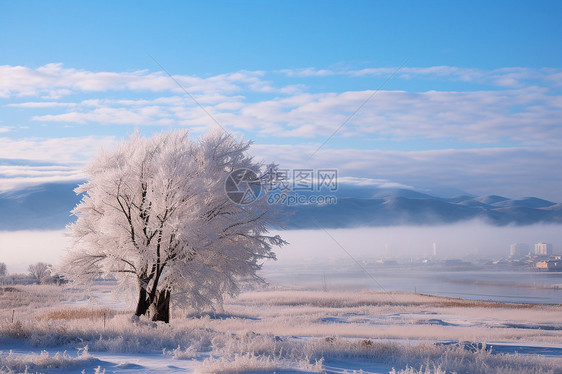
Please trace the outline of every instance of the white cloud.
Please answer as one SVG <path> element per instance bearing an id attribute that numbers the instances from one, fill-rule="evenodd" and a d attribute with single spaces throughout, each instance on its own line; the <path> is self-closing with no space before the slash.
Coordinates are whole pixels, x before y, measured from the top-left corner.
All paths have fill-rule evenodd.
<path id="1" fill-rule="evenodd" d="M 473 82 L 483 84 L 490 84 L 503 87 L 517 87 L 529 85 L 529 82 L 538 81 L 548 85 L 557 86 L 562 85 L 562 70 L 553 68 L 543 68 L 537 69 L 521 67 L 513 67 L 488 70 L 447 66 L 417 67 L 409 67 L 407 66 L 399 69 L 396 67 L 384 67 L 357 69 L 319 69 L 311 67 L 296 69 L 286 69 L 280 70 L 277 72 L 289 77 L 323 77 L 336 75 L 354 77 L 383 76 L 389 76 L 395 74 L 397 78 L 402 79 L 424 78 L 429 79 L 440 79 L 444 78 L 455 81 L 466 82 Z"/>
<path id="2" fill-rule="evenodd" d="M 302 137 L 327 137 L 334 133 L 371 95 L 375 94 L 339 132 L 338 136 L 373 136 L 400 139 L 416 138 L 451 139 L 474 143 L 496 143 L 506 139 L 524 144 L 557 143 L 562 137 L 562 97 L 551 92 L 548 88 L 533 86 L 520 87 L 521 82 L 531 79 L 555 82 L 562 81 L 562 73 L 556 69 L 505 68 L 488 71 L 446 66 L 421 68 L 406 67 L 399 71 L 403 78 L 419 77 L 442 78 L 453 80 L 496 82 L 500 85 L 517 87 L 499 90 L 457 92 L 449 91 L 408 92 L 404 91 L 357 91 L 314 93 L 302 92 L 303 87 L 289 86 L 274 88 L 272 83 L 264 80 L 266 73 L 261 71 L 243 71 L 203 78 L 191 76 L 179 76 L 175 77 L 223 126 L 233 130 L 253 131 L 265 136 Z M 40 101 L 9 103 L 9 107 L 48 111 L 31 116 L 32 120 L 46 123 L 55 122 L 82 124 L 119 124 L 141 126 L 209 126 L 214 122 L 164 74 L 141 71 L 120 73 L 112 72 L 94 72 L 65 68 L 60 64 L 49 64 L 36 69 L 7 66 L 0 67 L 0 77 L 6 77 L 6 81 L 0 80 L 0 95 L 36 95 L 53 90 L 68 89 L 73 93 L 102 92 L 109 90 L 168 92 L 177 94 L 153 98 L 89 99 L 76 102 Z M 333 70 L 308 68 L 282 71 L 285 75 L 298 76 L 341 74 L 361 77 L 371 75 L 389 75 L 395 68 L 374 68 L 358 70 Z M 247 98 L 242 95 L 251 92 L 259 92 L 258 98 Z"/>
<path id="3" fill-rule="evenodd" d="M 54 99 L 75 93 L 117 91 L 175 92 L 182 93 L 183 89 L 164 72 L 151 72 L 144 70 L 129 72 L 97 72 L 68 68 L 64 68 L 61 63 L 51 63 L 35 69 L 21 66 L 0 65 L 0 97 L 41 96 Z M 278 92 L 285 88 L 277 89 L 271 83 L 262 79 L 264 72 L 258 71 L 241 71 L 204 78 L 194 76 L 174 75 L 174 79 L 190 93 L 201 93 L 210 94 L 239 92 L 243 89 L 258 92 Z"/>
<path id="4" fill-rule="evenodd" d="M 145 124 L 156 125 L 170 125 L 174 124 L 173 120 L 165 118 L 169 116 L 163 108 L 154 106 L 152 107 L 145 107 L 133 109 L 104 107 L 85 112 L 70 112 L 62 114 L 54 115 L 33 116 L 32 120 L 47 122 L 67 122 L 81 124 L 89 122 L 95 122 L 101 124 L 124 124 L 141 125 Z"/>
<path id="5" fill-rule="evenodd" d="M 276 161 L 283 168 L 321 168 L 338 169 L 339 181 L 364 185 L 376 185 L 380 187 L 423 188 L 438 186 L 450 186 L 476 195 L 501 194 L 511 197 L 536 196 L 562 203 L 562 175 L 558 171 L 562 162 L 562 147 L 456 149 L 413 151 L 358 149 L 331 149 L 329 144 L 310 157 L 318 147 L 318 142 L 300 145 L 289 144 L 281 145 L 256 144 L 251 148 L 257 158 L 269 162 Z M 0 138 L 0 185 L 0 190 L 6 190 L 26 185 L 50 182 L 75 181 L 83 178 L 82 169 L 87 161 L 96 154 L 102 144 L 107 146 L 115 144 L 116 138 L 85 137 L 79 138 L 44 139 L 36 138 L 17 140 Z"/>
<path id="6" fill-rule="evenodd" d="M 342 73 L 333 70 L 327 69 L 319 69 L 308 67 L 309 68 L 289 69 L 282 69 L 277 72 L 284 74 L 289 77 L 321 77 L 337 75 Z"/>
<path id="7" fill-rule="evenodd" d="M 310 155 L 318 148 L 317 143 L 307 145 L 255 145 L 253 149 L 257 157 L 267 162 L 275 161 L 285 168 L 337 168 L 341 177 L 357 177 L 390 181 L 408 186 L 421 187 L 448 186 L 478 195 L 501 194 L 511 197 L 537 196 L 562 203 L 562 175 L 559 171 L 562 160 L 562 147 L 526 148 L 505 148 L 455 149 L 420 151 L 339 149 L 324 147 L 310 159 Z"/>
<path id="8" fill-rule="evenodd" d="M 110 146 L 116 142 L 116 137 L 103 137 L 90 136 L 86 137 L 38 138 L 26 138 L 20 139 L 0 138 L 0 159 L 17 159 L 55 163 L 62 164 L 80 165 L 93 156 L 101 147 Z"/>
<path id="9" fill-rule="evenodd" d="M 66 182 L 83 180 L 85 176 L 83 169 L 86 163 L 103 147 L 110 147 L 116 143 L 116 139 L 112 137 L 91 137 L 61 138 L 26 138 L 17 140 L 6 138 L 0 138 L 0 191 L 6 191 L 25 186 L 56 182 Z"/>
<path id="10" fill-rule="evenodd" d="M 66 174 L 46 176 L 31 176 L 11 178 L 4 178 L 0 177 L 0 192 L 4 192 L 25 187 L 39 185 L 47 183 L 77 182 L 85 179 L 85 175 L 78 171 L 72 174 Z"/>
<path id="11" fill-rule="evenodd" d="M 29 108 L 43 108 L 64 107 L 71 107 L 79 105 L 77 103 L 63 102 L 45 101 L 43 102 L 33 102 L 15 103 L 7 104 L 6 107 Z"/>
<path id="12" fill-rule="evenodd" d="M 562 86 L 562 71 L 558 69 L 507 68 L 491 70 L 472 69 L 446 66 L 424 67 L 406 67 L 400 70 L 397 78 L 472 82 L 495 85 L 494 90 L 408 92 L 399 90 L 378 92 L 351 118 L 349 117 L 375 92 L 354 90 L 311 93 L 302 85 L 281 85 L 267 80 L 272 76 L 278 80 L 282 76 L 259 71 L 243 71 L 207 77 L 180 75 L 174 76 L 223 126 L 237 134 L 246 133 L 288 144 L 256 147 L 259 152 L 292 167 L 302 167 L 308 154 L 341 127 L 337 135 L 309 162 L 320 167 L 338 167 L 345 177 L 367 178 L 361 183 L 395 183 L 406 186 L 436 184 L 453 186 L 477 194 L 502 193 L 516 197 L 525 194 L 562 200 L 562 178 L 557 171 L 562 163 L 560 144 L 562 137 L 562 97 L 557 90 Z M 0 66 L 0 97 L 8 97 L 10 110 L 29 115 L 39 125 L 49 126 L 53 123 L 95 125 L 188 126 L 195 134 L 215 125 L 213 120 L 200 108 L 164 73 L 145 71 L 123 72 L 97 72 L 65 68 L 60 64 L 50 64 L 36 69 L 17 66 Z M 0 158 L 44 161 L 70 166 L 72 170 L 4 168 L 3 185 L 78 177 L 80 166 L 96 152 L 100 143 L 112 144 L 114 137 L 8 139 L 13 126 L 0 127 L 5 137 L 0 139 Z M 426 149 L 437 142 L 475 148 L 464 150 L 391 151 L 352 149 L 334 149 L 361 139 L 361 147 L 367 146 L 370 139 L 385 140 L 400 145 L 416 142 Z M 389 76 L 396 68 L 345 70 L 308 68 L 282 71 L 285 76 L 302 77 L 341 75 L 350 77 Z M 289 144 L 306 137 L 315 144 L 301 145 Z M 493 148 L 498 143 L 512 148 Z M 31 97 L 27 103 L 21 97 Z"/>
<path id="13" fill-rule="evenodd" d="M 31 166 L 23 165 L 0 165 L 0 177 L 25 177 L 48 176 L 54 176 L 62 174 L 73 174 L 75 171 L 75 169 L 71 167 L 62 165 L 43 165 L 39 166 L 35 165 Z"/>
<path id="14" fill-rule="evenodd" d="M 359 177 L 347 177 L 338 177 L 337 179 L 338 183 L 342 183 L 355 185 L 360 186 L 372 186 L 382 188 L 390 188 L 411 189 L 415 189 L 415 187 L 395 182 L 390 181 L 385 179 L 379 179 Z"/>
<path id="15" fill-rule="evenodd" d="M 472 143 L 491 143 L 507 139 L 525 144 L 556 143 L 562 138 L 562 97 L 547 95 L 542 88 L 529 88 L 494 91 L 451 92 L 438 91 L 420 92 L 380 91 L 355 114 L 338 132 L 338 136 L 378 136 L 408 139 L 419 137 L 438 139 L 452 138 Z M 268 99 L 256 102 L 245 102 L 242 97 L 201 97 L 205 107 L 221 124 L 233 130 L 253 130 L 265 136 L 270 135 L 286 137 L 327 137 L 334 133 L 375 91 L 349 91 L 348 92 L 315 94 L 303 93 L 287 97 Z M 144 125 L 177 126 L 207 126 L 213 123 L 204 111 L 186 98 L 175 96 L 144 100 L 86 100 L 73 106 L 65 105 L 70 109 L 66 113 L 38 115 L 32 117 L 34 121 L 53 122 Z"/>
<path id="16" fill-rule="evenodd" d="M 78 181 L 84 179 L 83 169 L 86 163 L 90 159 L 103 147 L 109 147 L 116 143 L 116 139 L 112 137 L 91 137 L 61 138 L 26 138 L 17 140 L 6 138 L 0 138 L 0 191 L 5 191 L 25 186 L 56 182 Z"/>
<path id="17" fill-rule="evenodd" d="M 558 97 L 549 96 L 537 89 L 520 90 L 463 92 L 442 92 L 434 91 L 415 93 L 400 91 L 380 91 L 342 129 L 339 135 L 367 135 L 372 134 L 402 138 L 424 137 L 429 138 L 452 138 L 479 143 L 493 142 L 506 138 L 525 143 L 556 142 L 562 138 L 562 110 Z M 355 92 L 351 91 L 338 94 L 305 94 L 255 103 L 246 103 L 237 119 L 246 125 L 262 129 L 280 129 L 276 135 L 306 137 L 329 136 L 344 123 L 347 119 L 374 91 Z"/>
<path id="18" fill-rule="evenodd" d="M 140 126 L 179 126 L 192 125 L 194 119 L 200 120 L 203 114 L 203 124 L 209 122 L 206 113 L 188 97 L 172 96 L 152 99 L 121 99 L 115 100 L 103 99 L 91 99 L 76 103 L 50 103 L 44 107 L 53 106 L 69 107 L 67 113 L 39 115 L 33 116 L 31 120 L 45 122 L 64 122 L 80 124 L 90 123 L 105 124 L 124 124 Z M 238 96 L 210 95 L 200 95 L 196 99 L 201 104 L 211 108 L 215 107 L 219 111 L 239 110 L 243 105 Z M 42 107 L 41 103 L 30 102 L 26 103 L 13 104 L 14 107 Z M 63 105 L 50 105 L 52 104 L 65 104 Z"/>

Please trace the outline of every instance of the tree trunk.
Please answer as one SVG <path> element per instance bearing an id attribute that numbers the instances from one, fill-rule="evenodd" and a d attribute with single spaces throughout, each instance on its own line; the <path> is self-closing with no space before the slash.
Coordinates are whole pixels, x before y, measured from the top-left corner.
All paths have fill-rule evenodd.
<path id="1" fill-rule="evenodd" d="M 149 310 L 152 321 L 162 321 L 169 324 L 170 316 L 170 298 L 171 294 L 169 289 L 165 289 L 157 293 L 153 302 L 150 306 Z"/>
<path id="2" fill-rule="evenodd" d="M 148 294 L 146 290 L 146 289 L 141 286 L 140 289 L 138 302 L 135 314 L 137 316 L 145 315 L 149 308 L 150 304 L 148 298 Z"/>

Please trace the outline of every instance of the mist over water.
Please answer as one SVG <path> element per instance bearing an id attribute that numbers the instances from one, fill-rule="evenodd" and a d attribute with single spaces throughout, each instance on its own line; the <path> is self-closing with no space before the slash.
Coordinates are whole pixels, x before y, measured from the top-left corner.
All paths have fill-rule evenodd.
<path id="1" fill-rule="evenodd" d="M 478 221 L 470 221 L 451 225 L 431 226 L 402 226 L 353 228 L 349 229 L 285 230 L 273 232 L 282 236 L 290 244 L 276 250 L 278 261 L 266 263 L 266 267 L 280 265 L 286 265 L 307 263 L 320 264 L 349 258 L 346 251 L 359 260 L 372 257 L 392 259 L 400 259 L 417 258 L 432 255 L 434 242 L 438 258 L 461 258 L 478 256 L 488 258 L 507 257 L 509 253 L 509 244 L 517 242 L 532 244 L 539 242 L 553 243 L 554 253 L 562 254 L 562 225 L 507 226 L 503 227 L 492 226 Z M 22 266 L 26 268 L 29 263 L 40 261 L 57 263 L 64 251 L 70 244 L 64 230 L 52 230 L 48 231 L 0 231 L 0 262 L 7 262 L 10 272 L 22 271 Z"/>
<path id="2" fill-rule="evenodd" d="M 509 244 L 517 242 L 527 243 L 532 246 L 536 242 L 553 243 L 554 254 L 562 254 L 562 225 L 507 226 L 503 227 L 491 226 L 476 220 L 452 225 L 432 226 L 416 226 L 373 227 L 345 229 L 292 230 L 276 231 L 290 244 L 276 250 L 278 261 L 265 261 L 261 275 L 269 282 L 277 285 L 301 288 L 362 289 L 431 293 L 436 295 L 513 302 L 562 303 L 562 273 L 537 273 L 519 269 L 512 271 L 479 270 L 455 271 L 445 267 L 437 270 L 420 267 L 410 268 L 406 265 L 397 267 L 376 265 L 375 259 L 393 259 L 405 263 L 433 256 L 434 242 L 436 250 L 436 259 L 462 259 L 475 260 L 479 258 L 496 259 L 509 257 Z M 9 273 L 25 273 L 30 263 L 41 262 L 57 264 L 70 243 L 63 230 L 50 231 L 28 231 L 0 232 L 0 261 L 7 264 Z M 370 277 L 354 260 L 360 262 L 374 278 Z"/>
<path id="3" fill-rule="evenodd" d="M 476 221 L 451 225 L 433 226 L 402 226 L 369 228 L 285 231 L 280 233 L 290 244 L 277 251 L 278 261 L 264 263 L 262 274 L 271 284 L 286 287 L 322 289 L 392 291 L 425 293 L 434 295 L 493 301 L 556 304 L 562 303 L 562 273 L 535 272 L 524 268 L 497 267 L 456 269 L 445 265 L 439 265 L 437 260 L 462 259 L 470 261 L 508 258 L 510 243 L 520 242 L 532 245 L 538 242 L 552 242 L 555 254 L 562 254 L 562 225 L 507 226 L 503 227 L 492 226 Z M 377 259 L 398 260 L 399 265 L 384 265 L 376 263 Z M 431 258 L 433 262 L 426 266 L 420 263 L 422 258 Z M 436 256 L 432 256 L 435 242 Z"/>
<path id="4" fill-rule="evenodd" d="M 290 230 L 277 232 L 290 244 L 277 251 L 278 263 L 284 265 L 294 263 L 327 263 L 349 257 L 346 251 L 358 260 L 367 258 L 406 259 L 432 256 L 434 243 L 438 258 L 500 258 L 509 256 L 509 244 L 517 242 L 532 245 L 538 242 L 552 243 L 555 253 L 562 254 L 562 225 L 502 226 L 504 227 L 493 226 L 477 221 L 468 221 L 450 225 L 428 226 L 408 226 L 374 227 L 344 229 Z"/>

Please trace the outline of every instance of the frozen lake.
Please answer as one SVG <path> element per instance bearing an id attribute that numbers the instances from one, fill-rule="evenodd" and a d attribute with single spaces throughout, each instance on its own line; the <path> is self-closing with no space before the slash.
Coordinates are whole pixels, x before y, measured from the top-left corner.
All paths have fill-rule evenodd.
<path id="1" fill-rule="evenodd" d="M 263 275 L 271 284 L 291 287 L 336 290 L 351 290 L 364 289 L 378 291 L 414 292 L 442 296 L 516 303 L 562 304 L 562 272 L 500 271 L 449 271 L 442 269 L 424 269 L 419 267 L 397 266 L 364 266 L 369 274 L 356 264 L 349 264 L 349 261 L 344 261 L 337 265 L 306 265 L 276 266 L 276 264 L 265 264 Z"/>

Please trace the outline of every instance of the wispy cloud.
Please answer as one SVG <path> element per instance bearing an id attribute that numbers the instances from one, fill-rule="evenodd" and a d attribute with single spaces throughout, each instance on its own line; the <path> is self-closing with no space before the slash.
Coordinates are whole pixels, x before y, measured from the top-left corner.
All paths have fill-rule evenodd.
<path id="1" fill-rule="evenodd" d="M 76 181 L 84 179 L 83 169 L 88 160 L 92 158 L 102 147 L 108 147 L 116 143 L 115 137 L 90 137 L 54 138 L 26 138 L 17 140 L 6 138 L 0 138 L 0 192 L 24 186 L 55 182 Z"/>
<path id="2" fill-rule="evenodd" d="M 415 187 L 395 182 L 385 179 L 379 179 L 360 177 L 356 177 L 344 176 L 337 178 L 337 182 L 347 184 L 359 186 L 372 186 L 380 188 L 390 188 L 411 189 L 415 189 Z"/>
<path id="3" fill-rule="evenodd" d="M 397 75 L 397 78 L 402 79 L 424 78 L 429 79 L 447 79 L 455 81 L 480 83 L 504 87 L 518 87 L 532 85 L 537 81 L 554 86 L 562 86 L 562 70 L 554 68 L 542 68 L 538 69 L 519 67 L 513 67 L 487 70 L 449 66 L 432 66 L 430 67 L 403 67 Z M 277 71 L 289 77 L 299 77 L 303 78 L 312 77 L 343 76 L 354 77 L 387 76 L 393 73 L 397 69 L 394 67 L 384 67 L 357 69 L 320 69 L 309 67 L 308 68 L 290 69 L 284 69 Z"/>
<path id="4" fill-rule="evenodd" d="M 489 82 L 510 88 L 474 91 L 439 91 L 411 92 L 395 90 L 378 92 L 376 100 L 369 101 L 341 132 L 342 136 L 376 136 L 400 139 L 421 137 L 431 139 L 453 139 L 476 143 L 492 143 L 507 139 L 525 144 L 553 143 L 562 138 L 562 97 L 547 88 L 562 83 L 562 72 L 558 69 L 503 68 L 490 71 L 446 66 L 420 68 L 408 67 L 401 69 L 398 75 L 402 78 L 420 77 Z M 0 95 L 31 96 L 46 95 L 50 97 L 116 90 L 141 93 L 146 92 L 164 94 L 155 98 L 132 98 L 112 99 L 90 98 L 74 102 L 53 100 L 8 103 L 7 107 L 48 111 L 30 116 L 33 121 L 45 123 L 54 122 L 76 124 L 117 124 L 141 126 L 194 126 L 205 129 L 212 121 L 190 99 L 177 93 L 179 88 L 172 79 L 158 72 L 141 71 L 129 72 L 96 72 L 65 68 L 60 64 L 49 64 L 36 69 L 14 66 L 0 66 L 0 89 Z M 329 136 L 373 92 L 368 90 L 318 93 L 308 93 L 290 86 L 276 85 L 265 79 L 267 73 L 262 71 L 243 71 L 204 78 L 192 76 L 173 76 L 225 126 L 235 131 L 251 130 L 264 136 L 307 137 Z M 287 76 L 324 76 L 336 74 L 359 77 L 380 75 L 385 76 L 393 72 L 393 68 L 373 68 L 357 70 L 334 70 L 309 68 L 281 71 Z M 533 80 L 550 81 L 549 86 L 520 86 Z M 261 93 L 255 97 L 245 97 L 249 92 Z"/>
<path id="5" fill-rule="evenodd" d="M 320 167 L 336 167 L 356 183 L 385 183 L 401 186 L 418 186 L 430 183 L 453 186 L 476 194 L 503 193 L 515 196 L 527 194 L 562 200 L 562 176 L 554 172 L 562 162 L 562 95 L 558 92 L 562 82 L 562 71 L 558 69 L 507 68 L 488 70 L 444 66 L 403 68 L 396 78 L 478 82 L 495 87 L 453 91 L 435 90 L 420 91 L 390 90 L 378 92 L 375 100 L 369 101 L 338 134 L 337 144 L 330 143 L 309 162 Z M 174 76 L 219 122 L 231 131 L 261 137 L 257 152 L 290 167 L 302 167 L 306 157 L 374 92 L 370 90 L 339 90 L 334 85 L 326 92 L 315 91 L 284 77 L 325 77 L 337 75 L 360 78 L 391 75 L 395 68 L 343 69 L 324 69 L 306 68 L 276 72 L 244 71 L 205 77 L 182 75 Z M 0 66 L 0 97 L 6 97 L 4 108 L 30 120 L 36 125 L 124 125 L 131 126 L 189 127 L 194 134 L 203 131 L 214 122 L 163 73 L 146 71 L 122 72 L 97 72 L 67 68 L 59 64 L 51 64 L 35 69 L 18 66 Z M 115 137 L 14 138 L 13 133 L 18 126 L 0 126 L 0 158 L 26 160 L 20 168 L 3 168 L 2 184 L 72 178 L 76 178 L 83 163 L 94 155 L 101 143 L 109 144 L 115 141 Z M 425 151 L 393 151 L 344 147 L 360 139 L 363 148 L 368 146 L 370 138 L 398 145 L 416 141 Z M 70 166 L 70 169 L 33 169 L 32 161 L 48 162 Z M 431 150 L 436 141 L 442 144 L 462 144 L 463 149 Z"/>
<path id="6" fill-rule="evenodd" d="M 165 92 L 181 92 L 180 88 L 166 75 L 161 72 L 151 72 L 144 70 L 129 72 L 97 72 L 68 68 L 64 68 L 61 63 L 51 63 L 35 69 L 21 66 L 0 65 L 0 97 L 43 96 L 47 98 L 58 98 L 81 92 L 132 91 Z M 287 88 L 278 89 L 272 86 L 271 83 L 262 79 L 264 72 L 258 71 L 241 71 L 232 73 L 218 75 L 205 78 L 195 76 L 175 75 L 175 79 L 190 92 L 199 93 L 229 93 L 238 92 L 243 88 L 247 90 L 258 92 L 276 92 Z"/>
<path id="7" fill-rule="evenodd" d="M 407 139 L 420 137 L 431 138 L 452 138 L 474 143 L 486 143 L 509 139 L 524 143 L 551 142 L 556 143 L 562 136 L 560 97 L 548 95 L 540 89 L 529 89 L 496 91 L 452 92 L 433 91 L 416 93 L 400 91 L 380 91 L 376 99 L 368 103 L 362 109 L 342 131 L 343 136 L 362 135 L 374 135 Z M 284 136 L 312 137 L 329 135 L 370 95 L 373 91 L 351 91 L 340 93 L 316 94 L 305 94 L 255 103 L 247 103 L 241 110 L 237 119 L 265 130 L 278 131 L 277 135 Z"/>
<path id="8" fill-rule="evenodd" d="M 82 165 L 78 163 L 71 165 L 57 164 L 55 163 L 43 165 L 34 165 L 32 160 L 12 160 L 8 163 L 0 159 L 0 192 L 8 191 L 14 189 L 26 186 L 36 185 L 45 183 L 77 181 L 85 179 L 85 175 L 82 171 Z"/>
<path id="9" fill-rule="evenodd" d="M 5 133 L 10 132 L 14 130 L 14 127 L 12 126 L 0 126 L 0 133 Z"/>
<path id="10" fill-rule="evenodd" d="M 86 137 L 37 138 L 24 138 L 20 139 L 0 138 L 0 159 L 25 160 L 57 163 L 62 164 L 82 164 L 98 152 L 101 147 L 108 146 L 116 143 L 116 137 L 104 137 L 88 136 Z"/>
<path id="11" fill-rule="evenodd" d="M 338 168 L 341 182 L 382 187 L 413 188 L 440 186 L 451 186 L 477 195 L 502 194 L 512 197 L 537 196 L 562 202 L 562 175 L 556 172 L 562 163 L 562 149 L 558 147 L 453 149 L 420 151 L 337 149 L 328 147 L 321 150 L 311 160 L 305 157 L 317 148 L 317 144 L 310 143 L 302 145 L 286 144 L 255 144 L 252 149 L 256 157 L 267 162 L 276 161 L 284 168 Z M 0 191 L 27 185 L 50 182 L 75 181 L 83 178 L 82 170 L 86 162 L 98 151 L 100 144 L 113 144 L 117 139 L 110 138 L 84 137 L 80 138 L 46 139 L 27 139 L 16 141 L 0 138 L 0 158 L 9 159 L 9 163 L 0 161 Z"/>
<path id="12" fill-rule="evenodd" d="M 544 89 L 536 88 L 459 92 L 436 91 L 422 92 L 384 91 L 378 92 L 377 99 L 368 102 L 341 132 L 342 136 L 373 135 L 406 139 L 420 137 L 431 139 L 448 138 L 477 143 L 491 143 L 506 139 L 526 144 L 553 143 L 562 138 L 562 98 L 547 94 Z M 270 135 L 286 137 L 308 137 L 329 136 L 373 91 L 349 91 L 340 93 L 301 94 L 250 102 L 239 96 L 202 96 L 201 100 L 222 124 L 234 130 L 252 130 L 265 136 Z M 210 124 L 210 119 L 187 98 L 175 96 L 146 100 L 88 100 L 77 103 L 34 102 L 14 104 L 19 107 L 54 107 L 63 109 L 63 113 L 32 116 L 32 120 L 42 122 L 61 122 L 79 124 L 91 123 L 106 124 L 124 124 L 142 126 L 200 126 Z"/>
<path id="13" fill-rule="evenodd" d="M 287 168 L 337 168 L 340 172 L 341 177 L 357 176 L 378 181 L 389 181 L 403 185 L 416 187 L 449 186 L 478 195 L 501 194 L 512 197 L 538 196 L 562 203 L 562 174 L 557 172 L 562 162 L 562 149 L 558 147 L 526 148 L 515 147 L 511 148 L 455 149 L 418 151 L 339 149 L 330 148 L 322 149 L 310 160 L 305 156 L 315 150 L 317 145 L 313 144 L 301 145 L 258 145 L 254 147 L 257 157 L 266 161 L 274 160 Z"/>
<path id="14" fill-rule="evenodd" d="M 0 177 L 0 193 L 9 191 L 25 187 L 51 183 L 76 182 L 83 181 L 85 178 L 85 174 L 78 172 L 70 175 L 60 174 L 62 175 L 40 176 L 34 176 L 32 177 L 28 176 L 24 177 L 8 178 L 4 178 Z"/>

